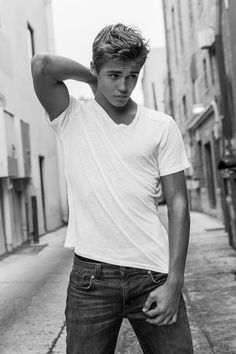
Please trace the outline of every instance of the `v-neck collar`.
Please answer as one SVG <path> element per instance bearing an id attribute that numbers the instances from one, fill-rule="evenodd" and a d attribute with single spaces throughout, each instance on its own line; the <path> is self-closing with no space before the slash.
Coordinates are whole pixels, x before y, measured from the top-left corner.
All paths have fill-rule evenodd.
<path id="1" fill-rule="evenodd" d="M 135 117 L 134 117 L 132 122 L 128 125 L 122 123 L 120 124 L 115 123 L 114 121 L 100 104 L 94 99 L 93 100 L 95 108 L 101 112 L 108 123 L 112 126 L 117 129 L 124 128 L 124 129 L 128 129 L 135 125 L 138 119 L 140 110 L 140 105 L 137 103 L 136 102 L 137 107 Z"/>

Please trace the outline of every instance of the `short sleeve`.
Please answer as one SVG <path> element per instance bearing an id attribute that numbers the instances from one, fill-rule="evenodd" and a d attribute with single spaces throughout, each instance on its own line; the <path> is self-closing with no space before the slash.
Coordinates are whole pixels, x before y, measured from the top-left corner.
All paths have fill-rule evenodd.
<path id="1" fill-rule="evenodd" d="M 43 119 L 45 124 L 50 126 L 56 133 L 61 139 L 64 133 L 68 128 L 70 121 L 70 119 L 74 113 L 78 110 L 79 102 L 80 101 L 73 96 L 71 95 L 68 97 L 70 98 L 68 107 L 57 117 L 51 121 L 48 112 L 44 109 L 43 115 Z"/>
<path id="2" fill-rule="evenodd" d="M 186 153 L 182 136 L 179 127 L 175 121 L 172 117 L 168 116 L 169 120 L 168 126 L 162 137 L 159 147 L 158 156 L 158 163 L 160 176 L 163 176 L 181 171 L 191 166 Z"/>

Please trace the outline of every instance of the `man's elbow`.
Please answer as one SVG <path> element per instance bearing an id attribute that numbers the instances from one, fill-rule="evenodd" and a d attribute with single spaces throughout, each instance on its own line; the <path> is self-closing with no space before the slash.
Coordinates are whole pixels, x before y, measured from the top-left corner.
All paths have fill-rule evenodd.
<path id="1" fill-rule="evenodd" d="M 189 214 L 189 205 L 187 196 L 178 195 L 171 199 L 171 201 L 167 202 L 167 206 L 168 210 L 173 210 L 177 211 L 188 212 Z"/>
<path id="2" fill-rule="evenodd" d="M 39 73 L 43 73 L 45 67 L 48 60 L 48 56 L 50 56 L 46 53 L 39 53 L 41 54 L 36 54 L 32 57 L 31 62 L 31 66 L 32 74 Z"/>

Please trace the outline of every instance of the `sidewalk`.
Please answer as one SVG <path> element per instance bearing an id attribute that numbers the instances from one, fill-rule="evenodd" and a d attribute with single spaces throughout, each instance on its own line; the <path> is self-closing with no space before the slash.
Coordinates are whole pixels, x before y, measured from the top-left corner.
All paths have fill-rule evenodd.
<path id="1" fill-rule="evenodd" d="M 236 251 L 229 246 L 227 233 L 224 230 L 224 225 L 216 219 L 205 214 L 197 212 L 191 212 L 191 218 L 190 241 L 188 255 L 186 265 L 184 295 L 186 302 L 193 339 L 195 354 L 208 354 L 213 353 L 222 354 L 227 353 L 236 354 Z M 167 222 L 166 209 L 163 205 L 160 212 L 165 227 Z"/>
<path id="2" fill-rule="evenodd" d="M 73 257 L 73 252 L 63 247 L 66 230 L 66 226 L 40 238 L 39 245 L 25 247 L 21 247 L 12 254 L 4 258 L 0 263 L 0 354 L 44 354 L 49 353 L 64 324 L 64 313 L 67 285 Z"/>
<path id="3" fill-rule="evenodd" d="M 194 343 L 195 353 L 217 353 L 221 354 L 226 353 L 236 353 L 236 251 L 229 246 L 228 237 L 221 222 L 204 214 L 192 212 L 191 217 L 192 222 L 190 243 L 186 269 L 185 286 L 184 291 L 188 307 L 191 324 Z"/>

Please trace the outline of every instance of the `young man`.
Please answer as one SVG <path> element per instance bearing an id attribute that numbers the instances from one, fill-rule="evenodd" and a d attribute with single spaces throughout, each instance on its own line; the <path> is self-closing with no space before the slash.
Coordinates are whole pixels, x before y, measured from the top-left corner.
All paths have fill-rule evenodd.
<path id="1" fill-rule="evenodd" d="M 184 171 L 190 165 L 186 155 L 180 130 L 172 117 L 137 104 L 130 97 L 148 53 L 147 45 L 138 30 L 119 24 L 105 27 L 97 36 L 93 44 L 93 60 L 89 69 L 72 60 L 63 57 L 46 54 L 38 54 L 32 60 L 32 71 L 35 91 L 45 110 L 45 119 L 60 138 L 63 144 L 69 208 L 69 221 L 65 246 L 74 248 L 74 262 L 69 281 L 65 314 L 67 330 L 67 354 L 113 354 L 123 317 L 128 318 L 136 334 L 144 353 L 179 354 L 192 353 L 192 341 L 182 293 L 186 255 L 188 246 L 190 221 Z M 89 100 L 79 100 L 70 95 L 64 82 L 68 78 L 88 83 L 96 98 Z M 159 220 L 157 202 L 161 184 L 167 205 L 169 221 L 168 233 Z"/>

